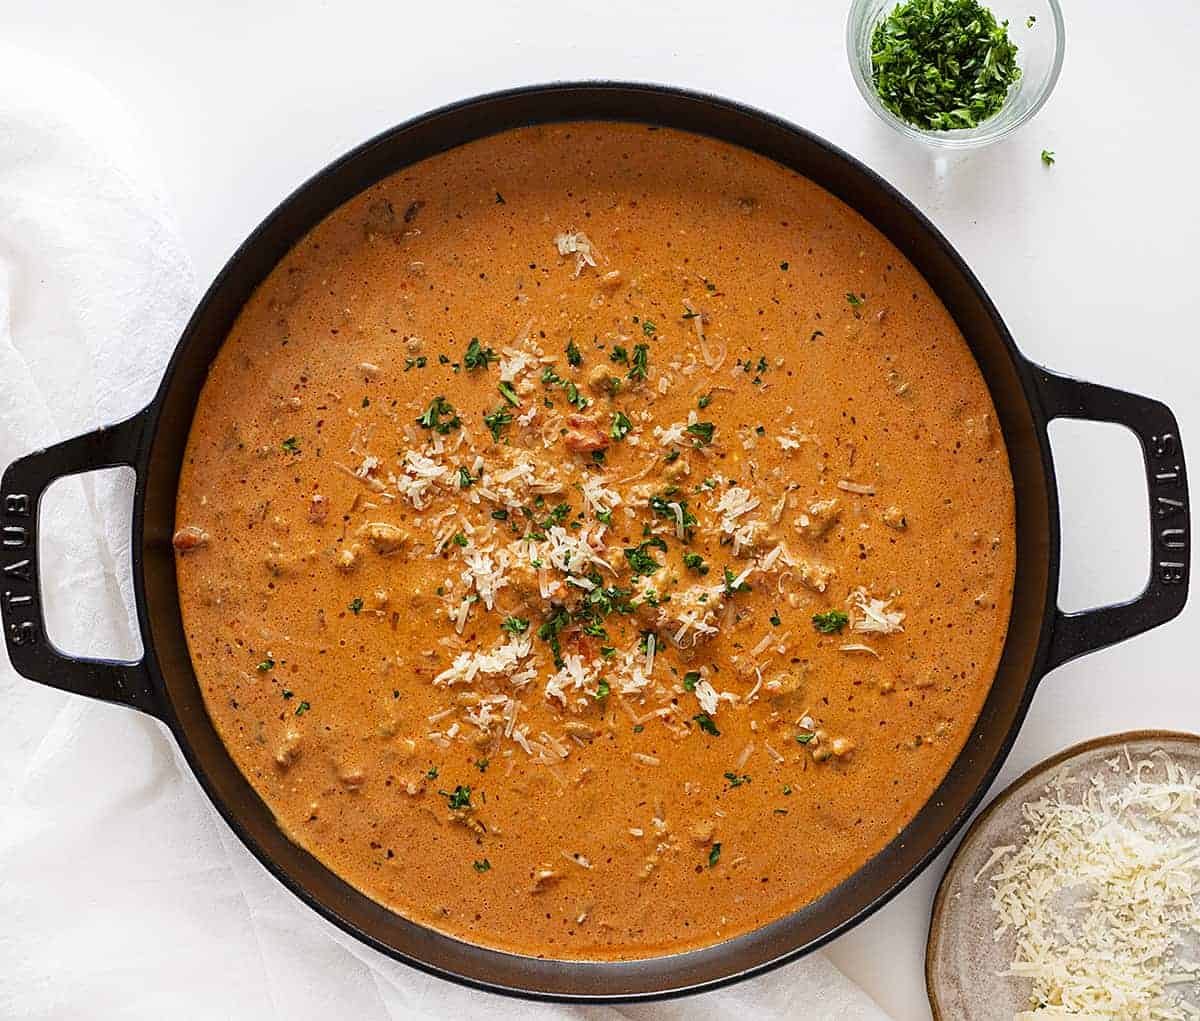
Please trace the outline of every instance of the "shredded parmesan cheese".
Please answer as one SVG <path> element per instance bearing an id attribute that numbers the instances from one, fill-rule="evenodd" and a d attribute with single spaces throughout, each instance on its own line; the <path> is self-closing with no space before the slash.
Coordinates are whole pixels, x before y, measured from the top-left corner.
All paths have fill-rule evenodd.
<path id="1" fill-rule="evenodd" d="M 1064 1017 L 1110 1018 L 1125 1021 L 1183 1021 L 1200 1017 L 1195 997 L 1200 977 L 1197 937 L 1200 925 L 1200 773 L 1191 774 L 1160 750 L 1126 768 L 1119 759 L 1110 760 L 1110 771 L 1088 778 L 1056 777 L 1039 800 L 1023 805 L 1023 839 L 1018 847 L 998 848 L 982 872 L 991 871 L 992 904 L 998 919 L 994 935 L 998 941 L 1008 935 L 1015 947 L 1009 974 L 1030 980 L 1030 1010 L 1016 1014 L 1017 1021 Z"/>
<path id="2" fill-rule="evenodd" d="M 903 622 L 905 616 L 903 612 L 890 609 L 891 600 L 872 598 L 865 588 L 859 587 L 852 592 L 848 598 L 847 603 L 852 612 L 852 631 L 864 633 L 891 634 L 904 631 Z"/>
<path id="3" fill-rule="evenodd" d="M 585 266 L 597 267 L 595 251 L 590 240 L 583 231 L 558 234 L 554 240 L 558 253 L 563 256 L 574 255 L 576 264 L 574 276 L 578 278 Z"/>

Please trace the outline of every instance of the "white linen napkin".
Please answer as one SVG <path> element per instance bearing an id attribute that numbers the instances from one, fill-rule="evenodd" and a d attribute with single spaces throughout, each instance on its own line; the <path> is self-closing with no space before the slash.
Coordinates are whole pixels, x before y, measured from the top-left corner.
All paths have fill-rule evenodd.
<path id="1" fill-rule="evenodd" d="M 886 1015 L 820 953 L 757 980 L 698 998 L 616 1009 L 531 1004 L 471 991 L 404 967 L 347 937 L 292 898 L 238 842 L 206 800 L 163 727 L 133 711 L 63 694 L 19 678 L 0 656 L 0 1005 L 3 1018 L 257 1018 L 383 1021 L 402 1018 L 609 1019 L 791 1018 L 799 1010 L 811 1021 L 886 1021 Z M 34 56 L 0 48 L 0 467 L 27 451 L 132 414 L 149 400 L 199 290 L 131 121 L 97 81 Z M 132 484 L 128 473 L 103 473 L 59 483 L 43 514 L 42 572 L 50 631 L 60 646 L 76 653 L 137 657 L 128 563 Z"/>

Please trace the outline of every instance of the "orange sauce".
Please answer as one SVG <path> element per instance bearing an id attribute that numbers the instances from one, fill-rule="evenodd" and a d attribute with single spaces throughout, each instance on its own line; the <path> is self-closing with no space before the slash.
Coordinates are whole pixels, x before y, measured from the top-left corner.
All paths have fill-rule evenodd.
<path id="1" fill-rule="evenodd" d="M 929 797 L 961 749 L 988 691 L 1006 634 L 1014 566 L 1013 490 L 1005 450 L 985 384 L 954 322 L 921 276 L 877 230 L 814 183 L 766 159 L 707 138 L 641 126 L 582 123 L 510 131 L 442 154 L 393 175 L 340 208 L 292 249 L 248 303 L 211 369 L 192 427 L 177 504 L 178 579 L 191 656 L 212 718 L 237 763 L 290 836 L 367 894 L 408 917 L 476 944 L 556 958 L 633 958 L 710 944 L 760 926 L 826 893 L 884 847 Z"/>

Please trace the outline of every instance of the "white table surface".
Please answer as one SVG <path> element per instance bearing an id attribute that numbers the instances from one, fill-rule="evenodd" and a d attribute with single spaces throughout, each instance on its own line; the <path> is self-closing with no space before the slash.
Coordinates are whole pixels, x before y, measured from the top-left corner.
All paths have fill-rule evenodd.
<path id="1" fill-rule="evenodd" d="M 964 255 L 993 297 L 1026 355 L 1066 373 L 1155 395 L 1176 410 L 1186 440 L 1200 436 L 1197 273 L 1200 217 L 1196 186 L 1199 6 L 1190 0 L 1157 0 L 1151 9 L 1112 0 L 1067 0 L 1067 62 L 1055 95 L 1035 120 L 1007 142 L 949 162 L 940 175 L 925 152 L 900 141 L 868 112 L 850 80 L 842 38 L 846 0 L 691 2 L 540 0 L 490 2 L 205 3 L 57 0 L 8 0 L 0 10 L 0 31 L 8 40 L 77 65 L 99 77 L 126 101 L 160 156 L 162 173 L 200 279 L 209 280 L 243 237 L 294 186 L 338 154 L 387 126 L 455 98 L 523 83 L 590 76 L 650 80 L 708 90 L 757 105 L 812 129 L 864 160 L 922 207 Z M 1198 617 L 1195 606 L 1164 629 L 1063 667 L 1046 678 L 998 784 L 1068 744 L 1096 735 L 1146 726 L 1200 731 L 1200 678 L 1188 637 Z M 1148 525 L 1135 441 L 1116 427 L 1070 426 L 1054 435 L 1064 499 L 1063 606 L 1075 609 L 1135 593 L 1147 574 Z M 831 947 L 831 957 L 900 1021 L 929 1018 L 922 973 L 926 925 L 942 859 L 895 901 Z M 1058 164 L 1046 169 L 1038 158 L 1043 147 L 1057 151 Z"/>

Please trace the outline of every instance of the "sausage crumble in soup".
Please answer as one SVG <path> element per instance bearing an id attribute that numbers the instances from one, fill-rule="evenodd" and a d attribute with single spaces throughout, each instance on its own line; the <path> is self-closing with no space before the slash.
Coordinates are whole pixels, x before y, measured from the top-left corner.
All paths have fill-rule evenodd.
<path id="1" fill-rule="evenodd" d="M 989 393 L 958 328 L 923 278 L 877 230 L 819 186 L 770 160 L 704 137 L 632 124 L 573 123 L 509 131 L 441 154 L 392 175 L 337 210 L 296 245 L 250 299 L 211 368 L 190 434 L 177 505 L 177 576 L 190 652 L 211 718 L 237 763 L 289 836 L 366 894 L 412 920 L 480 945 L 555 958 L 632 959 L 710 944 L 763 925 L 823 895 L 880 851 L 927 800 L 961 749 L 990 687 L 1007 629 L 1014 564 L 1013 485 Z"/>

